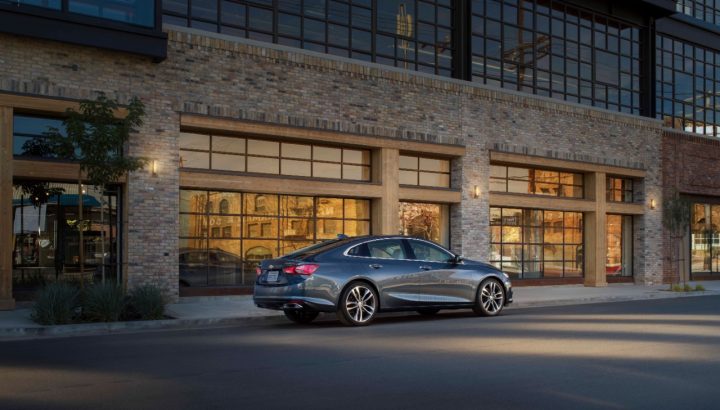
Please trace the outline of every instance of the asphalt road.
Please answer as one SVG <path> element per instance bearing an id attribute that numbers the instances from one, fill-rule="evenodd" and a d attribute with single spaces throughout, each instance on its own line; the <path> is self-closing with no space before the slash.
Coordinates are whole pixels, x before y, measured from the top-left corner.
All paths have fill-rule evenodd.
<path id="1" fill-rule="evenodd" d="M 448 312 L 429 319 L 415 315 L 383 318 L 367 328 L 344 328 L 333 320 L 322 320 L 308 327 L 275 321 L 232 327 L 9 342 L 0 343 L 0 408 L 88 408 L 157 409 L 212 408 L 261 409 L 273 408 L 298 409 L 324 408 L 347 409 L 561 408 L 576 409 L 605 408 L 687 409 L 720 408 L 720 297 L 698 297 L 679 299 L 546 308 L 507 310 L 502 317 L 483 319 L 466 312 Z"/>

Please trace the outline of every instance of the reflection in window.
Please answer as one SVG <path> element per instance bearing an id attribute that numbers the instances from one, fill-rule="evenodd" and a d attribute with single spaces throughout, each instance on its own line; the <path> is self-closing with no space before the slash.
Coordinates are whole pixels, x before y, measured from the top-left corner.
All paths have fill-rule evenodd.
<path id="1" fill-rule="evenodd" d="M 607 200 L 614 202 L 626 202 L 630 203 L 633 202 L 633 180 L 628 178 L 607 177 L 606 182 Z"/>
<path id="2" fill-rule="evenodd" d="M 476 0 L 471 2 L 472 12 L 471 30 L 472 74 L 473 80 L 497 86 L 638 115 L 640 108 L 640 28 L 605 16 L 574 8 L 561 1 L 539 0 L 516 1 L 510 0 Z"/>
<path id="3" fill-rule="evenodd" d="M 124 23 L 146 27 L 155 27 L 155 2 L 146 0 L 67 0 L 67 6 L 69 11 L 73 13 L 81 14 Z"/>
<path id="4" fill-rule="evenodd" d="M 163 5 L 163 23 L 190 27 L 320 52 L 450 77 L 452 72 L 453 36 L 453 2 L 449 0 L 385 0 L 373 2 L 368 0 L 290 1 L 211 0 L 164 0 Z"/>
<path id="5" fill-rule="evenodd" d="M 607 241 L 606 276 L 632 276 L 632 217 L 625 215 L 607 215 Z"/>
<path id="6" fill-rule="evenodd" d="M 584 257 L 583 244 L 583 214 L 575 212 L 547 211 L 535 209 L 494 208 L 490 208 L 491 253 L 491 263 L 511 276 L 518 278 L 546 278 L 579 277 L 583 276 Z"/>
<path id="7" fill-rule="evenodd" d="M 366 150 L 272 141 L 189 133 L 180 133 L 180 167 L 269 174 L 364 181 L 370 181 L 370 151 Z"/>
<path id="8" fill-rule="evenodd" d="M 65 136 L 65 130 L 62 119 L 16 114 L 13 118 L 13 155 L 16 157 L 41 158 L 58 158 L 48 141 L 47 133 L 52 129 L 57 129 Z"/>
<path id="9" fill-rule="evenodd" d="M 555 196 L 573 198 L 583 198 L 584 194 L 583 187 L 584 187 L 583 174 L 542 169 L 528 168 L 499 165 L 491 165 L 490 186 L 490 191 L 495 192 L 504 192 Z"/>
<path id="10" fill-rule="evenodd" d="M 716 205 L 697 203 L 692 205 L 691 230 L 690 241 L 691 239 L 691 271 L 694 273 L 720 273 L 720 205 Z"/>
<path id="11" fill-rule="evenodd" d="M 255 278 L 255 267 L 258 261 L 283 255 L 325 239 L 335 238 L 339 233 L 354 236 L 370 234 L 370 201 L 363 199 L 314 197 L 249 193 L 223 192 L 211 192 L 200 190 L 180 190 L 180 283 L 185 286 L 253 285 Z"/>
<path id="12" fill-rule="evenodd" d="M 720 136 L 720 97 L 717 93 L 720 88 L 720 52 L 708 49 L 662 35 L 657 35 L 656 40 L 656 106 L 657 118 L 662 120 L 666 126 L 690 132 L 713 136 Z"/>
<path id="13" fill-rule="evenodd" d="M 720 26 L 720 2 L 712 0 L 675 0 L 676 6 L 676 11 L 717 26 Z"/>
<path id="14" fill-rule="evenodd" d="M 403 235 L 421 238 L 439 243 L 445 246 L 449 246 L 449 215 L 448 206 L 440 204 L 421 203 L 401 202 L 399 212 L 399 233 Z"/>
<path id="15" fill-rule="evenodd" d="M 399 169 L 400 167 L 399 176 L 401 185 L 413 185 L 437 187 L 450 188 L 450 161 L 445 159 L 439 159 L 427 157 L 421 157 L 406 155 L 400 155 Z"/>

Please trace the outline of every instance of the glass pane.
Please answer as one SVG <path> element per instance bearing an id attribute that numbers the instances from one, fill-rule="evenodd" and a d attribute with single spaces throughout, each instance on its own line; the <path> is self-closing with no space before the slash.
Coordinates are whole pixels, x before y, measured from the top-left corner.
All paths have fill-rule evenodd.
<path id="1" fill-rule="evenodd" d="M 529 193 L 529 183 L 526 181 L 507 180 L 507 192 L 514 193 Z"/>
<path id="2" fill-rule="evenodd" d="M 340 219 L 317 219 L 317 239 L 332 239 L 343 233 L 343 221 Z"/>
<path id="3" fill-rule="evenodd" d="M 191 168 L 208 169 L 210 164 L 210 154 L 207 152 L 181 151 L 180 152 L 180 162 L 179 164 L 180 168 Z"/>
<path id="4" fill-rule="evenodd" d="M 365 221 L 345 220 L 344 225 L 344 234 L 350 236 L 361 236 L 370 234 L 370 221 Z"/>
<path id="5" fill-rule="evenodd" d="M 247 156 L 247 172 L 251 172 L 273 174 L 279 174 L 279 159 L 275 158 L 259 157 Z"/>
<path id="6" fill-rule="evenodd" d="M 258 194 L 244 194 L 245 202 L 245 214 L 264 215 L 277 215 L 278 211 L 278 195 Z"/>
<path id="7" fill-rule="evenodd" d="M 198 214 L 180 214 L 180 236 L 185 237 L 205 237 L 207 234 L 208 221 L 206 215 Z"/>
<path id="8" fill-rule="evenodd" d="M 418 172 L 414 171 L 406 171 L 403 170 L 399 171 L 399 183 L 402 185 L 418 185 Z"/>
<path id="9" fill-rule="evenodd" d="M 374 258 L 389 259 L 408 259 L 401 241 L 399 240 L 390 239 L 386 240 L 372 241 L 367 243 L 370 255 Z"/>
<path id="10" fill-rule="evenodd" d="M 341 165 L 332 163 L 313 162 L 313 177 L 320 178 L 328 178 L 341 179 Z"/>
<path id="11" fill-rule="evenodd" d="M 544 266 L 543 272 L 543 276 L 547 278 L 559 278 L 563 276 L 563 261 L 553 261 L 545 260 L 543 264 Z"/>
<path id="12" fill-rule="evenodd" d="M 311 160 L 311 146 L 309 145 L 282 143 L 282 158 L 289 158 L 304 159 Z"/>
<path id="13" fill-rule="evenodd" d="M 341 162 L 341 149 L 335 148 L 313 146 L 313 160 L 318 161 Z"/>
<path id="14" fill-rule="evenodd" d="M 212 169 L 219 170 L 224 170 L 241 172 L 245 172 L 245 157 L 240 155 L 221 154 L 213 153 L 212 158 Z"/>
<path id="15" fill-rule="evenodd" d="M 416 260 L 438 262 L 447 262 L 452 259 L 452 255 L 437 247 L 415 240 L 408 240 L 409 244 L 412 249 Z"/>
<path id="16" fill-rule="evenodd" d="M 507 183 L 505 179 L 500 179 L 490 178 L 490 183 L 489 188 L 491 192 L 506 192 L 507 188 Z"/>
<path id="17" fill-rule="evenodd" d="M 248 154 L 253 155 L 270 156 L 275 157 L 279 157 L 279 143 L 271 141 L 257 140 L 250 139 L 246 142 L 248 143 L 247 150 Z"/>
<path id="18" fill-rule="evenodd" d="M 370 201 L 366 200 L 358 199 L 344 199 L 344 212 L 345 210 L 344 218 L 355 219 L 370 219 Z"/>
<path id="19" fill-rule="evenodd" d="M 181 190 L 180 193 L 180 212 L 187 212 L 204 213 L 208 210 L 206 209 L 207 203 L 207 191 Z"/>
<path id="20" fill-rule="evenodd" d="M 408 169 L 413 170 L 418 169 L 418 157 L 415 157 L 400 155 L 399 160 L 399 165 L 401 169 Z"/>
<path id="21" fill-rule="evenodd" d="M 278 220 L 276 217 L 262 216 L 246 216 L 243 220 L 243 224 L 245 228 L 244 233 L 244 237 L 249 238 L 277 238 L 279 233 L 278 228 Z"/>
<path id="22" fill-rule="evenodd" d="M 286 255 L 313 244 L 313 242 L 309 241 L 298 241 L 294 240 L 292 241 L 288 241 L 280 240 L 280 246 L 279 255 Z"/>
<path id="23" fill-rule="evenodd" d="M 300 218 L 284 218 L 280 220 L 281 228 L 280 238 L 284 240 L 313 240 L 314 236 L 314 223 L 312 219 Z"/>
<path id="24" fill-rule="evenodd" d="M 289 216 L 312 217 L 314 214 L 314 204 L 313 197 L 295 196 L 280 196 L 280 216 Z"/>
<path id="25" fill-rule="evenodd" d="M 179 242 L 179 280 L 181 284 L 188 286 L 207 286 L 208 264 L 207 241 L 204 239 L 181 239 Z"/>
<path id="26" fill-rule="evenodd" d="M 419 160 L 419 170 L 438 172 L 450 172 L 450 164 L 448 160 L 443 160 L 427 158 L 422 158 L 422 156 Z"/>
<path id="27" fill-rule="evenodd" d="M 529 179 L 530 170 L 529 169 L 513 167 L 508 167 L 508 178 L 521 180 L 528 181 Z"/>
<path id="28" fill-rule="evenodd" d="M 179 147 L 183 149 L 210 150 L 210 136 L 203 134 L 198 134 L 181 132 L 179 138 Z"/>
<path id="29" fill-rule="evenodd" d="M 317 198 L 317 209 L 316 213 L 318 218 L 343 218 L 343 199 L 339 198 Z"/>
<path id="30" fill-rule="evenodd" d="M 370 152 L 366 150 L 355 150 L 343 149 L 343 162 L 346 163 L 358 164 L 369 165 L 370 163 Z"/>
<path id="31" fill-rule="evenodd" d="M 233 192 L 210 192 L 209 195 L 210 204 L 214 205 L 208 209 L 210 213 L 227 214 L 233 214 L 238 215 L 242 213 L 241 206 L 241 194 Z"/>
<path id="32" fill-rule="evenodd" d="M 208 286 L 215 286 L 239 285 L 242 281 L 242 275 L 241 242 L 238 240 L 210 240 L 208 247 Z"/>
<path id="33" fill-rule="evenodd" d="M 352 165 L 343 165 L 343 179 L 363 181 L 370 181 L 370 167 L 366 166 Z"/>
<path id="34" fill-rule="evenodd" d="M 450 174 L 443 174 L 424 172 L 419 172 L 419 185 L 425 186 L 444 187 L 449 187 L 450 183 Z"/>
<path id="35" fill-rule="evenodd" d="M 221 152 L 236 153 L 240 154 L 245 153 L 245 139 L 241 138 L 236 138 L 217 136 L 213 136 L 212 141 L 212 150 L 215 152 Z"/>
<path id="36" fill-rule="evenodd" d="M 507 167 L 499 165 L 491 165 L 490 170 L 490 176 L 496 178 L 501 178 L 503 179 L 507 177 Z"/>
<path id="37" fill-rule="evenodd" d="M 281 174 L 286 175 L 300 176 L 309 177 L 311 176 L 311 161 L 303 161 L 283 159 L 281 163 Z"/>

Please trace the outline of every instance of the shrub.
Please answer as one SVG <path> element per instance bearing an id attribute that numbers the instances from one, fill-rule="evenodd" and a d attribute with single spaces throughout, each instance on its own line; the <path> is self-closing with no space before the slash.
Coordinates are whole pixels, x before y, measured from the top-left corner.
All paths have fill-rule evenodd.
<path id="1" fill-rule="evenodd" d="M 672 284 L 672 289 L 670 289 L 674 292 L 682 292 L 683 290 L 683 288 L 678 284 L 674 284 L 673 286 Z"/>
<path id="2" fill-rule="evenodd" d="M 704 291 L 706 290 L 703 285 L 697 284 L 695 287 L 695 291 Z"/>
<path id="3" fill-rule="evenodd" d="M 38 294 L 37 300 L 32 309 L 31 319 L 36 322 L 43 325 L 51 325 L 66 324 L 72 322 L 78 302 L 78 298 L 79 292 L 77 288 L 69 284 L 63 283 L 52 283 L 41 290 Z"/>
<path id="4" fill-rule="evenodd" d="M 109 283 L 104 284 L 95 284 L 85 289 L 82 300 L 82 314 L 84 320 L 94 322 L 111 322 L 118 321 L 125 308 L 126 304 L 125 296 L 122 287 Z"/>
<path id="5" fill-rule="evenodd" d="M 685 284 L 683 288 L 683 291 L 686 292 L 690 292 L 694 289 L 688 284 Z"/>
<path id="6" fill-rule="evenodd" d="M 136 315 L 133 315 L 142 320 L 157 320 L 163 318 L 165 310 L 165 302 L 160 289 L 152 285 L 145 285 L 135 288 L 130 292 L 129 305 L 129 310 Z"/>

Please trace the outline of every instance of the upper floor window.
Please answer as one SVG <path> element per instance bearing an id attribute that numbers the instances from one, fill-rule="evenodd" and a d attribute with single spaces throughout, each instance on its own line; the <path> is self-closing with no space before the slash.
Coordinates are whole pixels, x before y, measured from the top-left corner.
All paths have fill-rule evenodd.
<path id="1" fill-rule="evenodd" d="M 689 132 L 713 136 L 720 136 L 720 98 L 717 94 L 720 89 L 720 52 L 707 49 L 659 34 L 656 38 L 656 104 L 657 118 L 662 119 L 665 125 Z"/>
<path id="2" fill-rule="evenodd" d="M 640 28 L 609 17 L 575 8 L 560 1 L 540 0 L 518 2 L 511 0 L 474 0 L 471 4 L 472 11 L 471 30 L 472 75 L 474 81 L 497 86 L 633 114 L 640 113 Z"/>
<path id="3" fill-rule="evenodd" d="M 606 181 L 607 200 L 614 202 L 633 202 L 633 180 L 628 178 L 608 177 Z"/>
<path id="4" fill-rule="evenodd" d="M 413 185 L 450 188 L 450 160 L 404 155 L 400 155 L 400 173 L 399 177 L 401 185 Z"/>
<path id="5" fill-rule="evenodd" d="M 180 167 L 295 176 L 366 181 L 370 181 L 370 151 L 366 150 L 252 139 L 214 135 L 187 133 L 180 133 Z"/>
<path id="6" fill-rule="evenodd" d="M 67 10 L 73 13 L 82 14 L 139 26 L 148 27 L 155 27 L 155 2 L 146 0 L 63 0 L 67 2 Z"/>
<path id="7" fill-rule="evenodd" d="M 17 157 L 42 158 L 50 158 L 55 159 L 59 157 L 54 151 L 48 141 L 47 133 L 54 128 L 59 130 L 64 134 L 64 127 L 62 119 L 15 114 L 13 120 L 13 155 Z"/>
<path id="8" fill-rule="evenodd" d="M 10 1 L 4 1 L 7 3 L 11 2 L 20 5 L 28 5 L 46 8 L 51 9 L 60 10 L 62 7 L 62 0 L 12 0 Z"/>
<path id="9" fill-rule="evenodd" d="M 720 25 L 720 3 L 716 0 L 676 0 L 676 11 L 698 19 L 716 25 Z"/>
<path id="10" fill-rule="evenodd" d="M 311 50 L 335 55 L 380 63 L 411 70 L 423 71 L 450 77 L 452 72 L 453 35 L 452 0 L 283 0 L 274 2 L 270 0 L 163 0 L 163 22 Z"/>
<path id="11" fill-rule="evenodd" d="M 490 186 L 490 191 L 543 195 L 574 198 L 583 198 L 584 194 L 583 190 L 584 184 L 582 173 L 563 172 L 543 169 L 528 168 L 498 165 L 491 165 Z"/>

